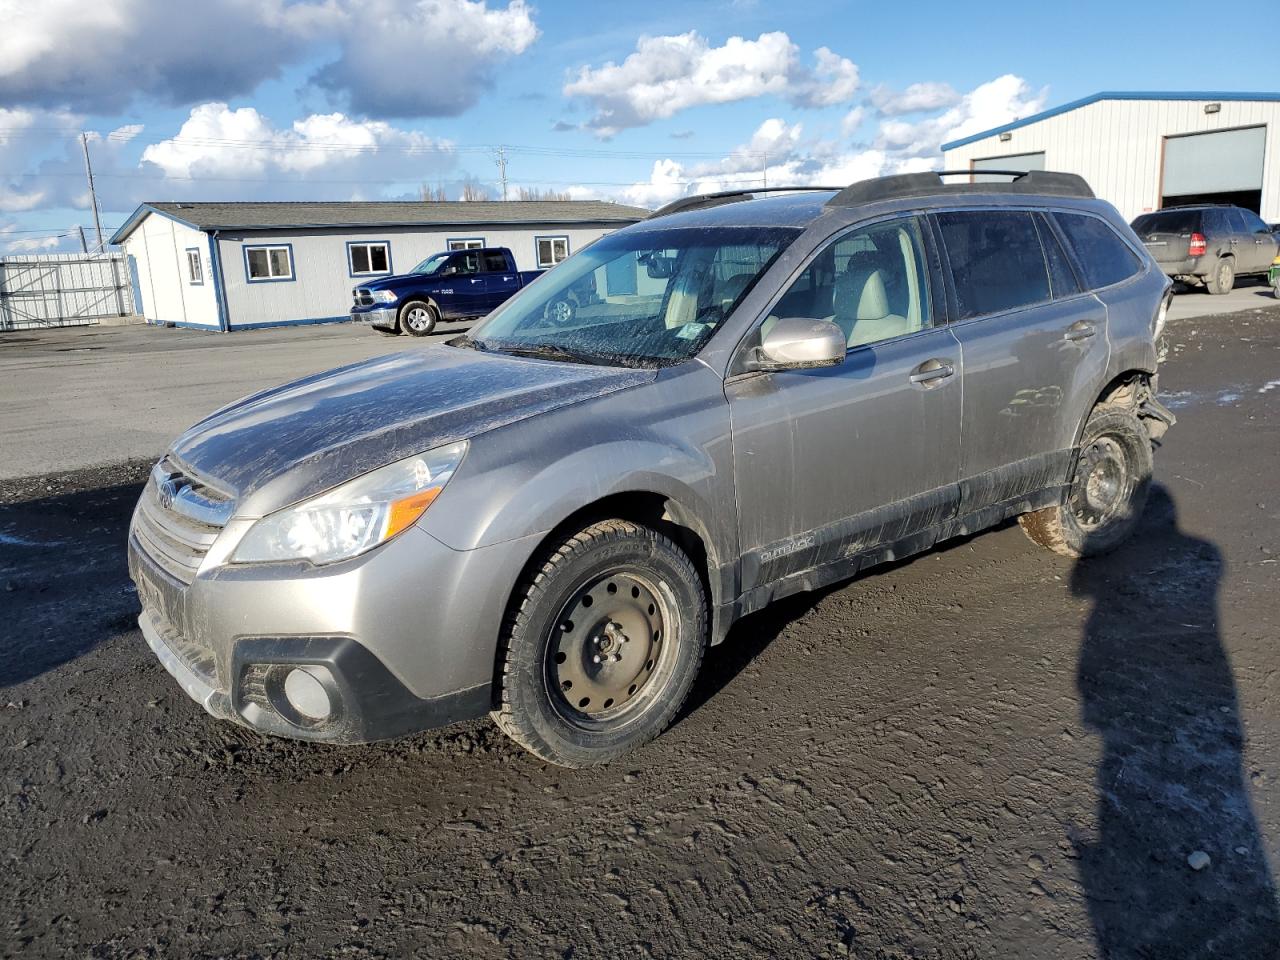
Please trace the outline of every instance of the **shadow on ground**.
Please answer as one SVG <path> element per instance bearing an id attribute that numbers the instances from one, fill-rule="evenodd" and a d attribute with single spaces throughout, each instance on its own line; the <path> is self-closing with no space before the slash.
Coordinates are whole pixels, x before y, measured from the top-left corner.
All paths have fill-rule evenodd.
<path id="1" fill-rule="evenodd" d="M 1252 811 L 1244 768 L 1242 728 L 1232 667 L 1219 632 L 1218 593 L 1225 565 L 1217 546 L 1179 531 L 1174 503 L 1165 487 L 1153 487 L 1140 535 L 1113 555 L 1076 564 L 1071 581 L 1072 592 L 1093 602 L 1082 639 L 1077 678 L 1084 722 L 1096 731 L 1104 744 L 1096 773 L 1098 831 L 1095 841 L 1078 841 L 1079 867 L 1100 956 L 1113 960 L 1123 958 L 1274 957 L 1280 949 L 1280 913 L 1259 827 Z"/>

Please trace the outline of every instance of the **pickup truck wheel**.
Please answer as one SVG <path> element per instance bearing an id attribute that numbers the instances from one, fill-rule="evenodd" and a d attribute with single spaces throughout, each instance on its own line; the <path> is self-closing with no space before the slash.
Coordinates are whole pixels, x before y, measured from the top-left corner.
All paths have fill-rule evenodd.
<path id="1" fill-rule="evenodd" d="M 1212 295 L 1223 295 L 1228 293 L 1233 289 L 1235 276 L 1233 262 L 1229 259 L 1225 258 L 1220 260 L 1212 275 L 1206 278 L 1206 285 L 1208 292 Z"/>
<path id="2" fill-rule="evenodd" d="M 1116 404 L 1102 404 L 1092 410 L 1081 439 L 1080 451 L 1065 503 L 1019 516 L 1019 524 L 1031 540 L 1059 554 L 1072 557 L 1094 556 L 1111 551 L 1125 541 L 1138 525 L 1148 496 L 1153 464 L 1150 436 L 1132 408 Z"/>
<path id="3" fill-rule="evenodd" d="M 572 323 L 576 315 L 576 306 L 572 300 L 563 298 L 552 301 L 544 308 L 544 319 L 548 321 L 553 325 L 559 327 L 567 326 Z"/>
<path id="4" fill-rule="evenodd" d="M 401 328 L 413 336 L 423 337 L 432 333 L 439 319 L 438 313 L 432 305 L 424 301 L 418 300 L 412 300 L 402 306 L 399 316 Z"/>
<path id="5" fill-rule="evenodd" d="M 501 671 L 501 706 L 492 715 L 505 734 L 542 759 L 568 768 L 602 765 L 632 751 L 664 731 L 685 701 L 701 663 L 707 640 L 706 602 L 702 582 L 689 558 L 670 540 L 654 530 L 629 521 L 607 520 L 588 527 L 552 548 L 517 589 L 504 630 L 499 666 Z"/>

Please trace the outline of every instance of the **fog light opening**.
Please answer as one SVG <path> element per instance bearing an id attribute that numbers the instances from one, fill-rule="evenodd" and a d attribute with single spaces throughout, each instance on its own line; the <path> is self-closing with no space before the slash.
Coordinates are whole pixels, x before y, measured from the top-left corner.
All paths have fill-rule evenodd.
<path id="1" fill-rule="evenodd" d="M 331 716 L 333 708 L 329 695 L 321 681 L 306 669 L 294 668 L 286 674 L 283 684 L 283 692 L 290 707 L 305 719 L 315 722 L 322 722 Z"/>

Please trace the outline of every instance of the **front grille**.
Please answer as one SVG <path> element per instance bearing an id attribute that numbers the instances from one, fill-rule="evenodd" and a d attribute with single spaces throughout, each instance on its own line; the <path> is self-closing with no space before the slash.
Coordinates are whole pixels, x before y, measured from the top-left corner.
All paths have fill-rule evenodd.
<path id="1" fill-rule="evenodd" d="M 353 298 L 356 306 L 370 306 L 374 304 L 374 300 L 370 289 L 360 288 L 355 288 L 353 291 Z"/>
<path id="2" fill-rule="evenodd" d="M 183 583 L 190 584 L 205 556 L 230 516 L 234 504 L 227 496 L 186 473 L 167 458 L 154 468 L 135 512 L 134 533 L 140 545 L 149 557 L 168 574 Z"/>

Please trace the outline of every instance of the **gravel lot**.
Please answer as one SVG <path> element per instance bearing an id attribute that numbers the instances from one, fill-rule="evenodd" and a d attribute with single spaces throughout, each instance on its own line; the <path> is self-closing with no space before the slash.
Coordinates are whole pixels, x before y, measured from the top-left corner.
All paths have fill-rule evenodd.
<path id="1" fill-rule="evenodd" d="M 124 530 L 143 477 L 162 440 L 143 451 L 107 434 L 83 440 L 141 461 L 0 482 L 0 597 L 8 627 L 0 646 L 0 841 L 8 861 L 0 875 L 0 952 L 7 956 L 693 957 L 1070 958 L 1276 957 L 1280 936 L 1274 866 L 1280 853 L 1280 606 L 1276 590 L 1280 534 L 1280 308 L 1173 321 L 1162 389 L 1181 420 L 1157 455 L 1157 487 L 1138 539 L 1111 557 L 1078 566 L 1034 547 L 1014 525 L 960 542 L 839 587 L 793 599 L 741 623 L 711 655 L 685 715 L 668 733 L 620 767 L 579 773 L 544 766 L 506 742 L 487 720 L 372 748 L 336 748 L 265 739 L 205 716 L 153 661 L 134 625 L 138 604 L 125 574 Z M 38 355 L 16 342 L 1 348 L 6 371 Z M 66 426 L 86 437 L 105 422 L 89 415 Z M 4 379 L 6 410 L 27 401 Z M 9 468 L 12 432 L 0 438 Z"/>

